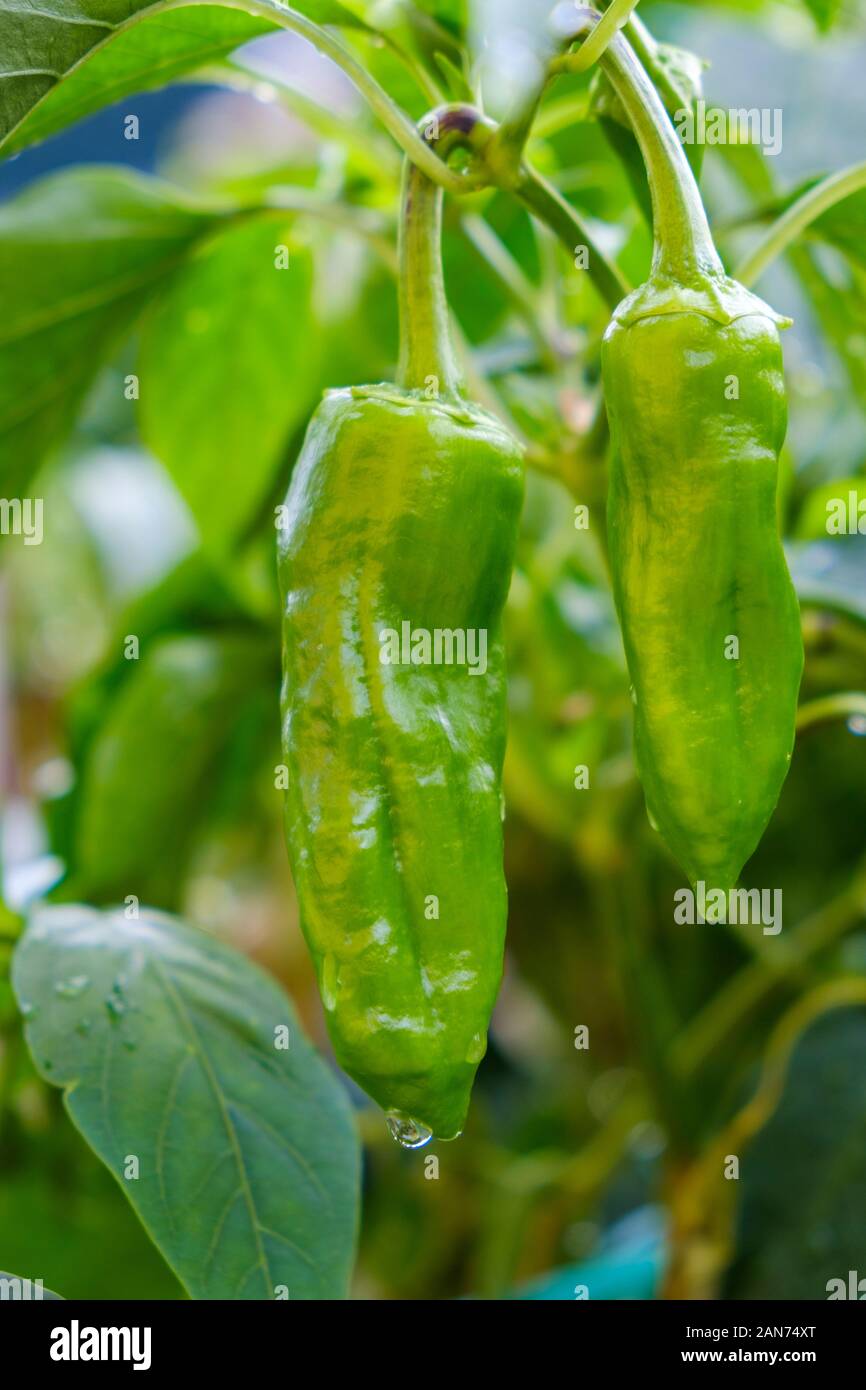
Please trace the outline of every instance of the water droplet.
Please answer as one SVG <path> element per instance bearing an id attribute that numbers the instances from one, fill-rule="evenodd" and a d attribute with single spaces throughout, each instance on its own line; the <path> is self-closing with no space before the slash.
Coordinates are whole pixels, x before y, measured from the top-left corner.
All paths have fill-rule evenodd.
<path id="1" fill-rule="evenodd" d="M 321 979 L 321 993 L 323 1004 L 326 1010 L 332 1011 L 336 1008 L 337 998 L 337 964 L 333 954 L 327 954 L 324 960 Z"/>
<path id="2" fill-rule="evenodd" d="M 638 702 L 638 698 L 636 690 L 634 685 L 629 685 L 629 694 L 632 704 L 637 707 Z"/>
<path id="3" fill-rule="evenodd" d="M 30 1018 L 35 1017 L 37 1011 L 35 1005 L 31 1002 L 22 1000 L 19 1005 L 21 1014 L 24 1018 Z"/>
<path id="4" fill-rule="evenodd" d="M 66 999 L 74 999 L 83 993 L 90 985 L 90 979 L 85 975 L 78 975 L 57 983 L 54 988 L 55 994 Z"/>
<path id="5" fill-rule="evenodd" d="M 385 1118 L 392 1138 L 405 1149 L 417 1149 L 426 1145 L 432 1137 L 432 1131 L 418 1122 L 395 1113 L 388 1113 Z"/>
<path id="6" fill-rule="evenodd" d="M 858 714 L 854 714 L 847 721 L 847 728 L 850 733 L 858 737 L 866 737 L 866 716 Z"/>
<path id="7" fill-rule="evenodd" d="M 657 821 L 652 812 L 647 807 L 647 814 L 649 823 L 652 829 L 657 832 L 659 831 L 659 826 Z"/>
<path id="8" fill-rule="evenodd" d="M 466 1055 L 466 1061 L 471 1064 L 475 1064 L 481 1061 L 486 1052 L 487 1046 L 486 1034 L 478 1032 L 471 1040 Z"/>

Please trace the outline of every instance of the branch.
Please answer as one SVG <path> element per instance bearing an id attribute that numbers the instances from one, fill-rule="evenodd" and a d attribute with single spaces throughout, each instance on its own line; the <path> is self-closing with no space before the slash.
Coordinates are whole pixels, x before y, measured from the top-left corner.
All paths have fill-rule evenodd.
<path id="1" fill-rule="evenodd" d="M 744 259 L 735 271 L 735 278 L 748 287 L 752 286 L 767 267 L 815 220 L 839 202 L 866 187 L 866 163 L 861 163 L 829 176 L 797 199 L 771 227 L 757 245 Z"/>

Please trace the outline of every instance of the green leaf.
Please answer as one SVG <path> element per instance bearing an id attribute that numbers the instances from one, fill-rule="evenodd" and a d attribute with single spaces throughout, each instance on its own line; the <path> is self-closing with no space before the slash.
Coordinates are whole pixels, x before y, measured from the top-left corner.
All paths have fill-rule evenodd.
<path id="1" fill-rule="evenodd" d="M 8 496 L 22 493 L 35 468 L 71 427 L 77 411 L 102 361 L 128 330 L 157 282 L 175 268 L 196 240 L 213 227 L 219 215 L 195 204 L 167 186 L 133 173 L 86 167 L 47 177 L 0 209 L 0 404 L 0 489 Z"/>
<path id="2" fill-rule="evenodd" d="M 0 77 L 0 145 L 13 152 L 42 139 L 107 105 L 135 93 L 160 87 L 226 55 L 250 39 L 279 27 L 277 18 L 251 14 L 236 5 L 151 4 L 146 0 L 48 0 L 35 10 L 23 0 L 0 0 L 0 53 L 4 54 Z M 336 0 L 296 0 L 292 9 L 319 24 L 358 25 L 362 22 Z"/>
<path id="3" fill-rule="evenodd" d="M 834 611 L 862 623 L 866 622 L 866 592 L 862 578 L 866 572 L 866 537 L 859 536 L 829 537 L 825 540 L 805 543 L 791 543 L 786 546 L 789 568 L 800 602 Z"/>
<path id="4" fill-rule="evenodd" d="M 343 1089 L 306 1040 L 288 1000 L 272 980 L 235 951 L 174 918 L 148 911 L 132 922 L 122 914 L 69 906 L 38 910 L 16 951 L 12 975 L 30 1049 L 42 1077 L 65 1090 L 65 1104 L 75 1125 L 117 1179 L 155 1243 L 195 1299 L 329 1299 L 345 1295 L 354 1252 L 359 1170 L 357 1138 Z M 288 1050 L 275 1045 L 287 1027 Z M 131 1159 L 137 1160 L 138 1176 L 131 1176 Z"/>
<path id="5" fill-rule="evenodd" d="M 866 1205 L 866 1096 L 862 1082 L 866 1060 L 866 1010 L 853 1008 L 825 1016 L 805 1033 L 794 1052 L 782 1101 L 768 1125 L 763 1129 L 741 1160 L 741 1205 L 736 1257 L 724 1296 L 742 1299 L 827 1299 L 829 1279 L 847 1279 L 849 1269 L 863 1270 L 862 1223 L 855 1217 Z"/>
<path id="6" fill-rule="evenodd" d="M 308 250 L 289 241 L 283 219 L 260 218 L 230 228 L 209 240 L 178 274 L 144 325 L 140 361 L 140 415 L 143 438 L 166 466 L 192 510 L 206 548 L 226 550 L 253 518 L 272 486 L 291 432 L 310 414 L 318 385 L 318 336 L 311 315 L 312 264 Z M 289 268 L 276 268 L 277 246 L 287 248 Z"/>
<path id="7" fill-rule="evenodd" d="M 209 779 L 243 703 L 272 674 L 275 689 L 278 680 L 276 654 L 272 644 L 257 634 L 200 634 L 168 636 L 146 649 L 119 690 L 87 752 L 80 786 L 70 892 L 102 902 L 118 901 L 131 895 L 167 906 L 176 903 L 190 840 L 209 807 Z"/>
<path id="8" fill-rule="evenodd" d="M 131 95 L 164 86 L 184 76 L 208 60 L 224 57 L 242 44 L 273 29 L 273 24 L 247 14 L 214 5 L 188 8 L 183 11 L 156 12 L 107 37 L 101 25 L 98 43 L 93 45 L 94 28 L 79 24 L 70 31 L 76 47 L 63 50 L 68 54 L 78 51 L 85 61 L 55 82 L 47 75 L 18 80 L 13 90 L 6 93 L 14 122 L 19 107 L 32 113 L 13 129 L 4 148 L 9 154 L 41 141 L 107 105 Z M 56 19 L 27 20 L 28 26 L 56 27 Z M 6 4 L 0 8 L 0 33 L 4 25 Z M 34 104 L 30 93 L 41 89 L 45 92 Z M 105 5 L 93 7 L 98 11 L 119 8 Z"/>
<path id="9" fill-rule="evenodd" d="M 0 1301 L 10 1300 L 33 1301 L 63 1301 L 62 1296 L 55 1293 L 43 1287 L 39 1287 L 28 1278 L 20 1276 L 16 1276 L 0 1270 Z"/>

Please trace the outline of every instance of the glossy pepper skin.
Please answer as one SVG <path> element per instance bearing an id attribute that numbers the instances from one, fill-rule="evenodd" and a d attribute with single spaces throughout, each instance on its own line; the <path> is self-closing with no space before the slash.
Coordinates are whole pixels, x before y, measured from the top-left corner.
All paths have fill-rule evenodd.
<path id="1" fill-rule="evenodd" d="M 448 1140 L 460 1133 L 501 975 L 506 909 L 502 854 L 501 773 L 505 741 L 505 678 L 501 618 L 510 580 L 523 487 L 520 447 L 496 420 L 469 404 L 427 400 L 422 393 L 377 386 L 328 392 L 314 416 L 289 490 L 279 540 L 279 570 L 284 606 L 283 744 L 289 779 L 285 824 L 304 933 L 314 960 L 333 1047 L 340 1064 L 391 1116 Z M 488 668 L 474 676 L 465 665 L 397 665 L 384 661 L 383 632 L 402 633 L 405 622 L 416 630 L 485 630 Z"/>
<path id="2" fill-rule="evenodd" d="M 777 531 L 777 460 L 786 430 L 786 403 L 777 315 L 763 302 L 732 280 L 712 276 L 692 288 L 652 281 L 627 298 L 615 313 L 603 343 L 602 367 L 613 444 L 608 503 L 608 536 L 615 595 L 633 690 L 636 758 L 648 813 L 690 880 L 728 890 L 757 845 L 778 798 L 790 762 L 803 657 L 799 610 Z"/>

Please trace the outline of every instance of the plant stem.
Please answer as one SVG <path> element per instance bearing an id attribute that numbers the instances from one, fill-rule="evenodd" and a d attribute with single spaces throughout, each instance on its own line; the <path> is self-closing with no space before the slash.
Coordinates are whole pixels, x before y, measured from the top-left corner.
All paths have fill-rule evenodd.
<path id="1" fill-rule="evenodd" d="M 601 59 L 606 49 L 618 32 L 629 20 L 639 0 L 611 0 L 610 4 L 593 27 L 578 52 L 569 63 L 569 71 L 576 72 L 584 71 Z"/>
<path id="2" fill-rule="evenodd" d="M 669 1204 L 671 1208 L 670 1261 L 663 1296 L 674 1299 L 709 1299 L 718 1296 L 718 1285 L 723 1269 L 730 1261 L 734 1220 L 733 1183 L 718 1182 L 729 1154 L 743 1155 L 744 1148 L 769 1121 L 782 1099 L 793 1054 L 805 1031 L 827 1012 L 841 1008 L 866 1007 L 866 981 L 861 977 L 844 977 L 825 983 L 794 1003 L 774 1027 L 765 1051 L 758 1086 L 750 1100 L 741 1108 L 709 1144 L 697 1162 L 687 1167 L 678 1166 L 671 1175 Z"/>
<path id="3" fill-rule="evenodd" d="M 686 1076 L 694 1073 L 746 1016 L 776 988 L 792 981 L 799 971 L 819 953 L 833 944 L 862 921 L 866 910 L 866 862 L 859 867 L 851 884 L 845 891 L 795 928 L 791 935 L 788 954 L 773 972 L 763 959 L 752 962 L 726 983 L 710 1002 L 682 1031 L 671 1050 L 671 1063 L 675 1070 Z"/>
<path id="4" fill-rule="evenodd" d="M 545 314 L 539 293 L 510 252 L 483 217 L 469 213 L 463 217 L 461 226 L 465 236 L 492 272 L 523 320 L 538 349 L 540 358 L 548 370 L 555 370 L 559 364 L 560 356 L 556 339 L 555 326 L 549 327 L 545 322 Z"/>
<path id="5" fill-rule="evenodd" d="M 736 278 L 747 286 L 751 286 L 771 263 L 814 221 L 833 206 L 866 186 L 866 162 L 852 166 L 829 176 L 797 199 L 771 227 L 749 254 L 745 257 L 736 270 Z"/>
<path id="6" fill-rule="evenodd" d="M 609 307 L 614 308 L 629 290 L 617 267 L 609 261 L 592 237 L 576 212 L 557 190 L 536 171 L 524 164 L 514 191 L 527 208 L 554 231 L 573 255 L 577 246 L 585 246 L 588 254 L 589 271 L 596 285 Z"/>
<path id="7" fill-rule="evenodd" d="M 658 93 L 625 38 L 616 33 L 599 59 L 627 114 L 647 167 L 653 210 L 654 247 L 652 277 L 680 284 L 700 286 L 708 276 L 718 277 L 725 273 L 714 245 L 701 198 L 691 168 Z M 593 10 L 578 8 L 569 34 L 572 41 L 582 38 L 598 23 L 598 13 Z M 570 57 L 559 61 L 559 70 L 569 70 L 574 60 Z"/>
<path id="8" fill-rule="evenodd" d="M 658 44 L 652 33 L 640 19 L 636 13 L 631 13 L 623 27 L 623 31 L 640 62 L 648 73 L 652 72 L 652 67 L 656 62 L 658 50 Z"/>
<path id="9" fill-rule="evenodd" d="M 437 397 L 455 398 L 460 394 L 461 375 L 453 349 L 441 261 L 441 230 L 443 191 L 408 157 L 404 165 L 401 218 L 399 240 L 399 293 L 400 357 L 397 381 L 405 390 L 425 390 L 433 384 Z"/>
<path id="10" fill-rule="evenodd" d="M 424 172 L 433 183 L 451 192 L 465 193 L 490 184 L 492 171 L 482 157 L 466 172 L 457 173 L 432 149 L 415 125 L 336 37 L 304 17 L 270 0 L 223 0 L 227 4 L 270 19 L 277 25 L 300 34 L 339 66 L 351 80 L 406 156 Z M 589 273 L 609 307 L 615 307 L 630 288 L 596 244 L 573 209 L 545 180 L 527 165 L 520 165 L 514 191 L 534 214 L 558 235 L 572 253 L 576 245 L 586 245 L 590 260 Z M 475 113 L 475 129 L 491 144 L 494 128 Z M 167 8 L 175 8 L 188 0 L 172 0 Z M 207 0 L 189 0 L 193 3 L 207 3 Z M 480 140 L 476 153 L 482 152 Z"/>
<path id="11" fill-rule="evenodd" d="M 655 276 L 687 284 L 724 271 L 714 245 L 698 188 L 684 151 L 655 88 L 625 40 L 620 35 L 609 46 L 601 60 L 630 120 L 646 164 L 653 209 L 654 250 L 652 271 Z"/>
<path id="12" fill-rule="evenodd" d="M 800 734 L 811 728 L 831 722 L 858 717 L 866 720 L 866 692 L 842 692 L 810 701 L 799 707 L 796 718 L 796 731 Z"/>
<path id="13" fill-rule="evenodd" d="M 749 1102 L 734 1117 L 721 1137 L 723 1150 L 735 1152 L 765 1125 L 777 1107 L 783 1092 L 790 1061 L 795 1048 L 806 1029 L 825 1013 L 839 1008 L 866 1007 L 866 980 L 858 976 L 838 978 L 818 987 L 791 1007 L 775 1027 L 766 1050 L 762 1072 L 757 1090 Z"/>
<path id="14" fill-rule="evenodd" d="M 545 70 L 540 68 L 537 80 L 522 91 L 511 109 L 506 112 L 495 133 L 488 151 L 488 163 L 501 187 L 510 187 L 519 176 L 523 150 L 533 125 L 544 89 L 550 75 L 559 69 L 561 60 L 554 59 Z M 609 6 L 592 29 L 577 55 L 572 55 L 569 61 L 569 71 L 583 71 L 597 61 L 618 30 L 625 24 L 639 0 L 611 0 Z"/>
<path id="15" fill-rule="evenodd" d="M 623 33 L 633 50 L 636 56 L 655 86 L 665 106 L 669 111 L 678 107 L 688 108 L 690 102 L 689 93 L 679 85 L 669 70 L 659 60 L 659 44 L 649 30 L 636 13 L 632 13 L 623 28 Z"/>
<path id="16" fill-rule="evenodd" d="M 484 181 L 480 173 L 458 173 L 448 167 L 427 144 L 411 119 L 392 99 L 337 36 L 275 0 L 220 0 L 224 4 L 271 21 L 274 25 L 296 33 L 306 39 L 321 53 L 332 60 L 349 78 L 402 150 L 437 184 L 454 192 L 464 192 Z M 190 4 L 208 4 L 213 0 L 169 0 L 165 11 L 186 7 Z"/>

